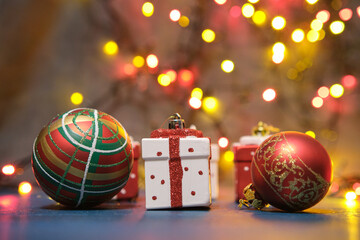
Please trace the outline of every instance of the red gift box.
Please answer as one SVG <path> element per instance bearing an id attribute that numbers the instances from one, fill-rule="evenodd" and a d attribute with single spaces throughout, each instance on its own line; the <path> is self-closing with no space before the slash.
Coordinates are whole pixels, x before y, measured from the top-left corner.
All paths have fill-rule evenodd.
<path id="1" fill-rule="evenodd" d="M 124 188 L 122 188 L 120 192 L 117 195 L 117 200 L 134 200 L 137 198 L 138 194 L 139 187 L 138 186 L 138 160 L 140 156 L 140 143 L 138 142 L 133 142 L 133 148 L 134 160 L 133 167 L 131 172 L 127 183 Z"/>
<path id="2" fill-rule="evenodd" d="M 237 201 L 242 198 L 244 198 L 243 190 L 248 184 L 252 182 L 250 168 L 252 159 L 258 146 L 259 145 L 234 145 L 233 148 L 234 155 L 235 175 L 235 189 L 236 201 Z"/>

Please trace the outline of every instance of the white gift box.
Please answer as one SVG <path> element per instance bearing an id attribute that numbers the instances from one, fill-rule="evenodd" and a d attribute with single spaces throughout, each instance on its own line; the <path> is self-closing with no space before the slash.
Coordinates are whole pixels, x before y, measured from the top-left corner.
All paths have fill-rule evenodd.
<path id="1" fill-rule="evenodd" d="M 211 157 L 210 164 L 211 184 L 211 195 L 213 200 L 215 200 L 218 198 L 219 194 L 219 170 L 218 165 L 220 156 L 220 152 L 218 144 L 214 144 L 211 144 Z"/>
<path id="2" fill-rule="evenodd" d="M 142 155 L 145 165 L 145 187 L 146 209 L 155 209 L 187 207 L 210 206 L 211 202 L 210 171 L 210 166 L 209 162 L 210 154 L 210 141 L 208 138 L 192 136 L 181 136 L 173 133 L 166 137 L 150 138 L 146 138 L 142 139 Z M 177 129 L 178 133 L 185 130 Z"/>

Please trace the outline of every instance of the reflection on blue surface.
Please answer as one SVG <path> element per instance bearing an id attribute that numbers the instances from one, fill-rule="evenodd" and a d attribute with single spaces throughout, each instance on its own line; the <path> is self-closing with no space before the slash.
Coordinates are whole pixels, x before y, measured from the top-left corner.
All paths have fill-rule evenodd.
<path id="1" fill-rule="evenodd" d="M 358 240 L 360 239 L 359 232 L 359 216 L 358 205 L 357 201 L 353 200 L 349 201 L 345 201 L 345 204 L 348 210 L 347 212 L 348 214 L 348 239 L 351 240 Z"/>
<path id="2" fill-rule="evenodd" d="M 240 209 L 230 200 L 220 200 L 214 203 L 210 209 L 193 209 L 179 210 L 145 211 L 143 196 L 136 202 L 110 202 L 101 205 L 97 208 L 86 210 L 74 210 L 58 205 L 41 192 L 36 192 L 28 196 L 20 196 L 16 193 L 0 193 L 0 240 L 13 239 L 143 239 L 243 239 L 249 238 L 264 239 L 347 239 L 352 240 L 359 239 L 359 210 L 358 205 L 349 208 L 339 199 L 326 199 L 313 208 L 300 213 L 287 213 L 270 208 L 265 211 L 260 211 L 248 209 Z"/>

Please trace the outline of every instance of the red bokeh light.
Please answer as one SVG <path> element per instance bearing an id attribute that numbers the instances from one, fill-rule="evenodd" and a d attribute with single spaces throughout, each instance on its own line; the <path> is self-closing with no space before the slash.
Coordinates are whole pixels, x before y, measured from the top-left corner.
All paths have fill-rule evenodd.
<path id="1" fill-rule="evenodd" d="M 318 12 L 316 16 L 316 19 L 320 20 L 322 23 L 326 23 L 330 18 L 330 14 L 329 11 L 326 10 L 322 10 Z"/>
<path id="2" fill-rule="evenodd" d="M 178 76 L 178 80 L 179 80 L 181 85 L 186 86 L 191 86 L 194 80 L 194 76 L 193 72 L 187 69 L 183 69 L 179 71 Z"/>
<path id="3" fill-rule="evenodd" d="M 339 11 L 339 16 L 341 20 L 346 21 L 350 20 L 351 19 L 353 14 L 352 10 L 348 8 L 345 8 Z"/>
<path id="4" fill-rule="evenodd" d="M 335 182 L 334 181 L 331 185 L 330 190 L 330 192 L 335 193 L 339 191 L 339 184 L 338 184 Z"/>
<path id="5" fill-rule="evenodd" d="M 341 79 L 341 81 L 342 85 L 346 88 L 354 88 L 357 84 L 357 79 L 352 75 L 347 75 L 345 76 Z"/>
<path id="6" fill-rule="evenodd" d="M 2 167 L 2 173 L 5 175 L 9 176 L 14 174 L 15 173 L 15 169 L 14 165 L 10 164 L 8 164 Z"/>
<path id="7" fill-rule="evenodd" d="M 231 17 L 236 18 L 241 16 L 241 7 L 239 6 L 234 6 L 230 9 L 230 13 L 229 11 Z"/>
<path id="8" fill-rule="evenodd" d="M 135 74 L 137 70 L 133 65 L 134 64 L 125 64 L 123 68 L 124 73 L 129 76 L 131 76 Z"/>
<path id="9" fill-rule="evenodd" d="M 328 87 L 324 86 L 323 86 L 319 88 L 317 94 L 318 92 L 318 95 L 322 98 L 327 98 L 329 96 L 330 92 Z"/>
<path id="10" fill-rule="evenodd" d="M 360 187 L 360 183 L 359 182 L 355 182 L 352 187 L 353 187 L 353 190 L 355 190 Z"/>

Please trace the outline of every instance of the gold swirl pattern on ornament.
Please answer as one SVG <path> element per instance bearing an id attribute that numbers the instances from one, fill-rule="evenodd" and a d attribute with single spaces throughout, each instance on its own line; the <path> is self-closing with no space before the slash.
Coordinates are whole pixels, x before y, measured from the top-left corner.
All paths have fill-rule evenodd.
<path id="1" fill-rule="evenodd" d="M 330 184 L 320 175 L 314 171 L 303 162 L 301 158 L 296 155 L 294 150 L 286 139 L 285 134 L 279 134 L 278 136 L 274 136 L 265 143 L 256 155 L 257 163 L 254 159 L 254 164 L 260 174 L 269 186 L 283 202 L 291 208 L 303 208 L 311 204 L 313 201 L 321 198 L 324 190 L 328 188 Z M 264 170 L 269 178 L 265 178 L 263 174 L 259 168 L 258 164 L 263 165 Z M 306 172 L 310 172 L 313 176 L 313 179 L 305 175 Z"/>

